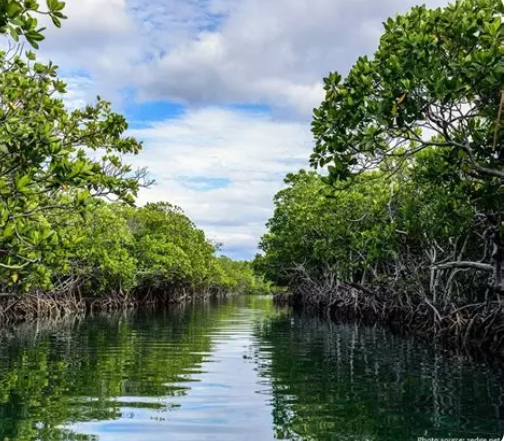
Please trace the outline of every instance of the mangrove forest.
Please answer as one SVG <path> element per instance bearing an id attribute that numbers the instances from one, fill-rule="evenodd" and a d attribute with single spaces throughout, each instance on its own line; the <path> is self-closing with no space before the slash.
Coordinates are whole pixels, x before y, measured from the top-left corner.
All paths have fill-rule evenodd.
<path id="1" fill-rule="evenodd" d="M 504 12 L 501 0 L 458 0 L 441 7 L 413 6 L 400 2 L 312 0 L 163 1 L 153 0 L 0 0 L 0 441 L 159 441 L 164 440 L 293 441 L 501 441 L 504 429 Z M 311 142 L 303 156 L 296 146 L 307 133 Z M 108 101 L 94 92 L 103 89 L 121 102 Z M 376 50 L 367 51 L 365 42 L 374 39 Z M 88 36 L 82 49 L 75 36 Z M 99 60 L 93 69 L 90 53 Z"/>
<path id="2" fill-rule="evenodd" d="M 135 170 L 123 160 L 123 156 L 139 154 L 142 143 L 124 134 L 129 127 L 124 117 L 112 111 L 110 103 L 98 97 L 95 104 L 71 111 L 63 104 L 67 86 L 58 76 L 58 65 L 38 61 L 33 50 L 22 51 L 20 46 L 11 44 L 0 54 L 0 321 L 29 319 L 43 314 L 55 317 L 95 308 L 109 308 L 142 303 L 172 302 L 195 296 L 269 292 L 271 286 L 253 273 L 250 263 L 236 261 L 216 253 L 220 245 L 213 242 L 177 207 L 165 202 L 153 203 L 137 209 L 133 203 L 140 187 L 153 185 L 146 169 Z M 0 8 L 0 33 L 9 35 L 15 41 L 23 38 L 36 50 L 44 35 L 37 21 L 38 14 L 48 15 L 56 27 L 60 27 L 65 3 L 54 0 L 47 2 L 47 11 L 40 13 L 37 1 L 6 1 Z"/>
<path id="3" fill-rule="evenodd" d="M 388 19 L 377 50 L 371 58 L 360 57 L 345 78 L 334 72 L 324 79 L 325 100 L 314 111 L 312 126 L 315 144 L 309 163 L 321 172 L 302 170 L 287 175 L 285 188 L 275 195 L 275 211 L 260 244 L 262 252 L 255 262 L 258 271 L 277 284 L 289 287 L 293 297 L 281 296 L 279 300 L 326 310 L 331 314 L 383 322 L 394 328 L 405 330 L 468 352 L 488 353 L 503 360 L 503 313 L 504 269 L 503 227 L 504 95 L 503 87 L 504 55 L 503 5 L 500 1 L 466 0 L 433 10 L 422 6 L 413 8 L 409 13 Z"/>

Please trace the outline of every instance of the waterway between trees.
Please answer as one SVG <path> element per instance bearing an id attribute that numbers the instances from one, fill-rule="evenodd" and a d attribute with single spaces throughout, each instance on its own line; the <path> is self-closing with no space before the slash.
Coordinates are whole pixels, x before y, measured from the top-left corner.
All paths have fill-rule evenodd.
<path id="1" fill-rule="evenodd" d="M 420 437 L 441 437 L 501 439 L 503 432 L 503 374 L 483 365 L 467 363 L 447 356 L 409 337 L 396 336 L 381 328 L 367 328 L 352 324 L 339 324 L 273 307 L 270 297 L 250 296 L 176 306 L 170 310 L 154 312 L 143 311 L 95 316 L 56 323 L 40 322 L 0 331 L 0 441 L 52 440 L 147 441 L 172 440 L 344 440 L 415 441 Z"/>

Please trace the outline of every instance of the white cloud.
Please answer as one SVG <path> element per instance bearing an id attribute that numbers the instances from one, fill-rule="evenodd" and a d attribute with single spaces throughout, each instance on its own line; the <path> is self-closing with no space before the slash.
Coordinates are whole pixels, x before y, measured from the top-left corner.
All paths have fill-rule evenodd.
<path id="1" fill-rule="evenodd" d="M 142 190 L 138 200 L 139 204 L 164 200 L 178 205 L 215 240 L 224 243 L 224 250 L 238 254 L 242 250 L 252 256 L 265 224 L 272 212 L 272 197 L 281 188 L 284 175 L 306 165 L 311 146 L 311 140 L 307 124 L 279 121 L 264 114 L 211 107 L 186 112 L 177 118 L 152 124 L 146 128 L 131 130 L 131 134 L 144 141 L 146 149 L 132 161 L 137 166 L 147 166 L 157 181 L 157 185 L 149 190 Z M 196 180 L 211 180 L 212 185 L 218 179 L 227 185 L 202 191 L 192 182 Z"/>
<path id="2" fill-rule="evenodd" d="M 130 131 L 145 142 L 146 149 L 134 161 L 135 165 L 147 166 L 158 181 L 158 186 L 141 192 L 139 202 L 166 200 L 179 205 L 214 239 L 224 243 L 226 251 L 236 256 L 253 251 L 272 208 L 272 197 L 281 186 L 283 175 L 306 165 L 312 144 L 308 121 L 312 108 L 322 100 L 322 78 L 335 69 L 344 75 L 359 56 L 372 54 L 382 32 L 381 22 L 396 12 L 403 12 L 421 1 L 413 0 L 68 0 L 65 13 L 69 16 L 60 30 L 49 26 L 41 50 L 41 58 L 50 58 L 62 67 L 62 71 L 69 82 L 68 107 L 75 107 L 91 100 L 98 94 L 113 101 L 117 109 L 126 87 L 141 100 L 173 101 L 187 104 L 186 112 L 174 119 L 150 124 L 145 128 Z M 269 107 L 276 117 L 223 109 L 229 104 L 259 104 Z M 442 5 L 445 0 L 429 0 L 429 6 Z M 216 187 L 217 179 L 226 180 L 227 187 Z"/>
<path id="3" fill-rule="evenodd" d="M 135 87 L 143 99 L 166 99 L 201 105 L 236 103 L 265 103 L 292 115 L 308 116 L 321 99 L 321 79 L 333 69 L 345 73 L 358 56 L 373 53 L 382 30 L 381 22 L 396 12 L 402 12 L 418 2 L 414 0 L 255 0 L 179 0 L 70 0 L 67 9 L 69 17 L 61 29 L 51 29 L 43 48 L 67 68 L 85 67 L 90 70 L 101 92 L 123 87 Z M 443 4 L 442 0 L 432 0 L 430 4 Z"/>
<path id="4" fill-rule="evenodd" d="M 67 92 L 61 96 L 67 109 L 72 110 L 82 108 L 90 103 L 90 96 L 94 88 L 93 82 L 88 76 L 72 75 L 74 76 L 60 78 L 65 82 L 67 86 L 66 88 Z"/>
<path id="5" fill-rule="evenodd" d="M 125 72 L 130 72 L 142 58 L 142 55 L 150 45 L 148 40 L 140 39 L 136 33 L 138 22 L 137 18 L 128 7 L 126 0 L 71 0 L 66 2 L 64 12 L 69 18 L 62 21 L 62 28 L 55 28 L 47 17 L 41 16 L 41 24 L 48 27 L 44 33 L 46 37 L 41 44 L 39 55 L 42 59 L 50 59 L 60 66 L 65 77 L 81 76 L 85 73 L 93 82 L 93 88 L 90 88 L 86 97 L 88 102 L 98 94 L 115 101 L 120 98 L 119 88 L 126 86 L 130 83 L 126 79 Z"/>

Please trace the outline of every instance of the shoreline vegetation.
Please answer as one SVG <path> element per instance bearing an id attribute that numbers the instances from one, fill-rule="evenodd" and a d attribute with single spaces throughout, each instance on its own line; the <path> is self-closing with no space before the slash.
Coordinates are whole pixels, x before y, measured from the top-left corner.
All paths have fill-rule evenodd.
<path id="1" fill-rule="evenodd" d="M 130 311 L 134 309 L 141 309 L 164 308 L 170 305 L 180 305 L 193 300 L 206 300 L 226 297 L 232 295 L 251 294 L 255 291 L 241 292 L 228 292 L 224 290 L 202 290 L 198 293 L 188 292 L 183 291 L 166 295 L 132 293 L 124 294 L 114 293 L 97 296 L 86 296 L 82 297 L 73 294 L 63 295 L 52 292 L 42 293 L 30 293 L 22 296 L 8 295 L 0 300 L 0 328 L 25 323 L 35 322 L 41 319 L 56 323 L 63 322 L 74 317 L 92 315 L 96 313 L 112 313 Z"/>
<path id="2" fill-rule="evenodd" d="M 237 261 L 218 255 L 220 246 L 208 239 L 178 207 L 162 202 L 135 207 L 134 202 L 139 190 L 154 184 L 146 169 L 135 170 L 123 160 L 142 151 L 142 142 L 125 135 L 129 125 L 123 116 L 113 111 L 110 103 L 98 97 L 95 103 L 73 111 L 65 106 L 66 84 L 58 76 L 58 65 L 38 61 L 35 51 L 23 49 L 23 43 L 28 42 L 36 50 L 45 36 L 37 21 L 42 17 L 59 28 L 65 18 L 63 1 L 7 0 L 0 7 L 0 35 L 7 49 L 0 52 L 0 322 L 29 320 L 42 315 L 58 317 L 90 309 L 112 309 L 144 304 L 163 304 L 200 296 L 217 296 L 232 293 L 270 292 L 272 285 L 253 273 L 250 263 Z"/>
<path id="3" fill-rule="evenodd" d="M 355 322 L 368 326 L 380 324 L 395 333 L 404 333 L 409 334 L 432 345 L 437 344 L 440 349 L 475 361 L 485 362 L 494 366 L 503 366 L 503 303 L 493 302 L 487 305 L 481 303 L 464 305 L 459 307 L 436 310 L 433 306 L 423 301 L 412 300 L 409 304 L 403 296 L 395 297 L 391 291 L 384 291 L 377 286 L 369 288 L 343 283 L 335 287 L 327 294 L 327 298 L 318 300 L 306 294 L 309 287 L 301 286 L 293 292 L 284 292 L 274 295 L 274 305 L 323 315 L 328 319 L 340 322 Z"/>
<path id="4" fill-rule="evenodd" d="M 16 277 L 6 283 L 0 281 L 0 326 L 9 323 L 27 321 L 42 317 L 53 319 L 93 311 L 110 311 L 140 307 L 161 306 L 179 303 L 193 299 L 221 297 L 236 294 L 268 294 L 274 291 L 273 285 L 254 273 L 251 263 L 246 261 L 235 261 L 225 256 L 217 256 L 218 246 L 207 239 L 203 231 L 195 227 L 179 208 L 166 203 L 148 204 L 140 209 L 126 204 L 107 204 L 99 200 L 92 202 L 93 206 L 81 219 L 75 212 L 67 216 L 68 222 L 62 222 L 62 216 L 56 217 L 51 227 L 53 234 L 68 242 L 59 251 L 60 259 L 53 262 L 53 256 L 42 254 L 34 268 L 25 267 L 21 278 L 19 270 L 15 271 Z"/>
<path id="5" fill-rule="evenodd" d="M 234 294 L 253 294 L 268 293 L 273 290 L 272 284 L 254 273 L 251 262 L 235 261 L 225 256 L 216 256 L 218 247 L 207 239 L 203 231 L 197 228 L 179 208 L 166 203 L 148 204 L 140 208 L 119 203 L 113 204 L 96 200 L 91 203 L 83 217 L 73 211 L 63 213 L 53 219 L 51 230 L 66 246 L 58 249 L 60 258 L 54 262 L 53 256 L 42 253 L 34 267 L 24 271 L 22 276 L 8 284 L 0 283 L 3 291 L 0 295 L 0 324 L 30 320 L 45 316 L 49 318 L 61 318 L 73 314 L 94 311 L 109 311 L 134 307 L 157 306 L 172 304 L 195 298 L 219 297 Z"/>
<path id="6" fill-rule="evenodd" d="M 405 331 L 475 359 L 485 358 L 503 363 L 504 316 L 504 232 L 503 228 L 504 166 L 504 54 L 503 3 L 492 0 L 463 0 L 438 9 L 414 7 L 411 11 L 388 19 L 377 50 L 371 58 L 360 57 L 345 78 L 334 72 L 324 79 L 325 100 L 314 112 L 312 129 L 316 144 L 309 163 L 316 169 L 328 168 L 324 174 L 303 170 L 286 176 L 286 187 L 274 197 L 275 210 L 260 244 L 261 251 L 254 261 L 255 270 L 277 285 L 287 287 L 288 293 L 275 296 L 275 303 L 320 311 L 331 317 L 383 324 L 394 330 Z"/>

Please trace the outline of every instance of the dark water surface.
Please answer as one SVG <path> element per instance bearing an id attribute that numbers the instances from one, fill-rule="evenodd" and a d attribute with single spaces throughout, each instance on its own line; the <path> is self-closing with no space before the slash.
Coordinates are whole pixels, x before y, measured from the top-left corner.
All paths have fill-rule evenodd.
<path id="1" fill-rule="evenodd" d="M 42 323 L 0 332 L 0 440 L 99 440 L 103 441 L 216 440 L 384 440 L 417 441 L 419 437 L 443 437 L 500 439 L 503 432 L 503 376 L 482 366 L 468 364 L 444 357 L 409 338 L 392 335 L 384 330 L 335 324 L 314 318 L 292 315 L 286 310 L 274 310 L 269 298 L 243 297 L 213 303 L 188 305 L 163 312 L 108 315 L 56 324 Z"/>

